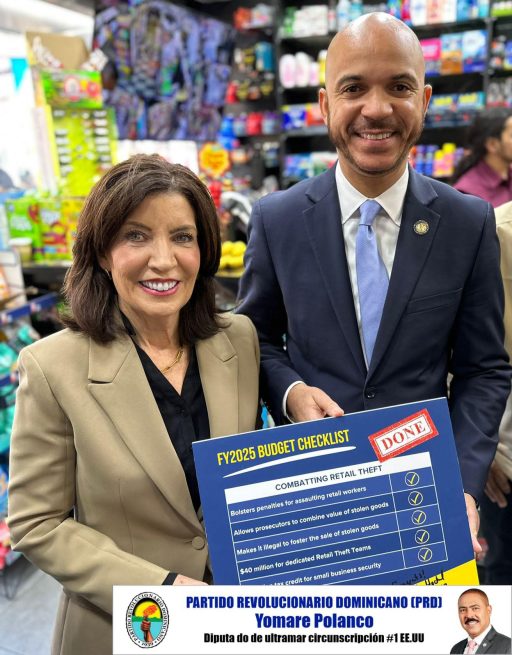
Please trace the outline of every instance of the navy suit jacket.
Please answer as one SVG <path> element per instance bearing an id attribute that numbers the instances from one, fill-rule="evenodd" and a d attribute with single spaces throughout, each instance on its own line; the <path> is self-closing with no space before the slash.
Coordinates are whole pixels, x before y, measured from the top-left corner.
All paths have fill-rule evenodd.
<path id="1" fill-rule="evenodd" d="M 245 273 L 241 281 L 239 313 L 247 314 L 257 326 L 261 347 L 262 394 L 276 422 L 283 422 L 282 401 L 286 390 L 296 379 L 323 389 L 348 413 L 447 395 L 447 375 L 451 372 L 450 409 L 465 491 L 479 499 L 496 448 L 498 427 L 510 387 L 510 369 L 503 345 L 503 289 L 499 265 L 499 250 L 493 210 L 488 203 L 411 171 L 387 297 L 370 367 L 366 367 L 359 334 L 345 250 L 334 168 L 285 191 L 268 195 L 255 204 L 251 220 Z M 429 224 L 426 234 L 417 234 L 413 226 L 419 219 Z"/>
<path id="2" fill-rule="evenodd" d="M 478 654 L 483 653 L 507 655 L 511 653 L 511 638 L 497 632 L 492 626 L 485 639 L 475 652 Z M 467 638 L 454 645 L 450 653 L 457 654 L 462 654 L 466 648 L 468 639 Z"/>

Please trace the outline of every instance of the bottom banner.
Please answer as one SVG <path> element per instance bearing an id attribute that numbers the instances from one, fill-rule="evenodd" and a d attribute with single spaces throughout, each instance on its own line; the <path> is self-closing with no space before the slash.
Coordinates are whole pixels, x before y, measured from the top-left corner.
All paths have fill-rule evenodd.
<path id="1" fill-rule="evenodd" d="M 478 652 L 510 653 L 511 617 L 511 586 L 483 586 L 476 588 L 445 586 L 441 578 L 436 585 L 424 586 L 290 586 L 281 588 L 256 586 L 172 586 L 144 587 L 114 586 L 113 623 L 113 655 L 130 655 L 150 648 L 155 654 L 184 655 L 278 653 L 282 655 L 343 653 L 352 654 L 429 654 L 464 653 L 469 640 L 477 641 Z"/>

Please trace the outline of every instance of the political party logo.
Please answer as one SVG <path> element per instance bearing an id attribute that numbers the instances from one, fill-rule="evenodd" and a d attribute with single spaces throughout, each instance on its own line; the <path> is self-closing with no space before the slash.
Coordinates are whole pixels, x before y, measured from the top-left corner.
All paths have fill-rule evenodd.
<path id="1" fill-rule="evenodd" d="M 151 592 L 144 592 L 134 597 L 128 608 L 126 618 L 126 625 L 128 633 L 132 642 L 142 648 L 151 648 L 156 646 L 161 643 L 167 633 L 168 625 L 168 610 L 162 598 L 156 594 Z"/>

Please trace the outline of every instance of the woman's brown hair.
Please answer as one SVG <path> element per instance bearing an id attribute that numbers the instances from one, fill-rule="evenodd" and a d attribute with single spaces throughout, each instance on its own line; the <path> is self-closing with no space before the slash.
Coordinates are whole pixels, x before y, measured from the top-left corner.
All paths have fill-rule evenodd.
<path id="1" fill-rule="evenodd" d="M 180 312 L 179 330 L 181 342 L 185 346 L 214 335 L 222 324 L 216 313 L 214 279 L 220 260 L 221 242 L 217 212 L 209 191 L 194 173 L 182 165 L 169 163 L 158 155 L 137 155 L 111 168 L 94 187 L 86 200 L 78 222 L 76 239 L 73 249 L 73 261 L 64 283 L 64 293 L 68 308 L 62 317 L 63 323 L 72 330 L 82 332 L 99 342 L 110 342 L 124 330 L 118 318 L 117 297 L 111 280 L 100 265 L 100 260 L 107 252 L 127 218 L 148 196 L 158 194 L 180 194 L 189 202 L 195 214 L 200 252 L 200 268 L 192 296 Z"/>

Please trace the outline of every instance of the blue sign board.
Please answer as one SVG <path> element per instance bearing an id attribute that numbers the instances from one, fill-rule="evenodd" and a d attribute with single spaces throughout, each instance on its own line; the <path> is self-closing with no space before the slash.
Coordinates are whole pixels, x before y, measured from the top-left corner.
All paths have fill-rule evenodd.
<path id="1" fill-rule="evenodd" d="M 216 584 L 478 584 L 457 457 L 447 403 L 445 398 L 379 409 L 196 442 L 193 447 L 214 579 Z"/>

